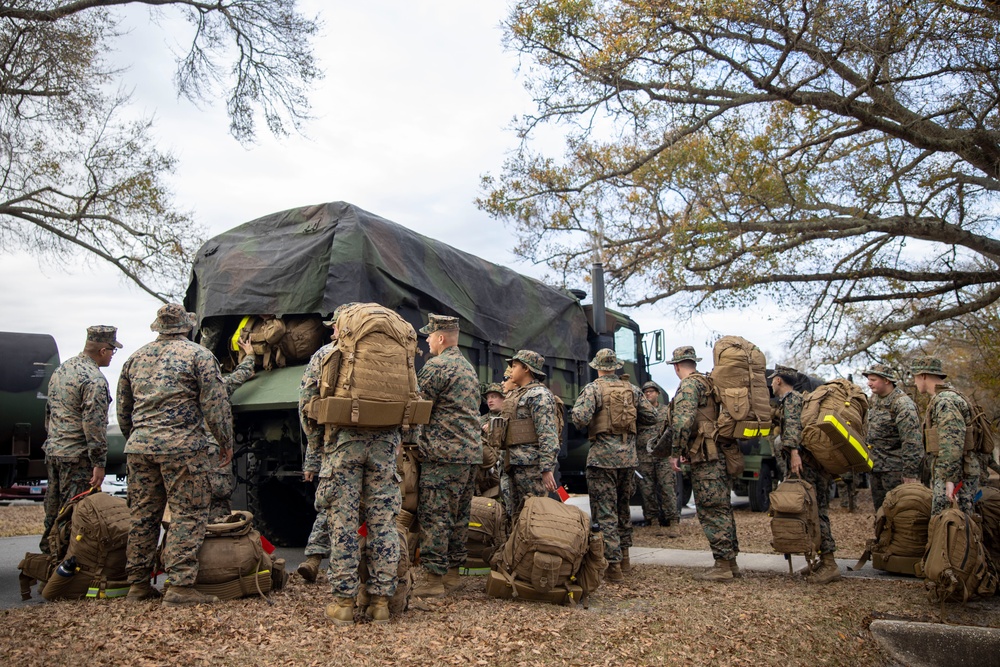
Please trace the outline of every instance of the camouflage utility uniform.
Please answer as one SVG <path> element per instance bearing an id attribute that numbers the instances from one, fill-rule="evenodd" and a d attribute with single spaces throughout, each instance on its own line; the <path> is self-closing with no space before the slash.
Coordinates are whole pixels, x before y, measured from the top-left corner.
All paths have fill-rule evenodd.
<path id="1" fill-rule="evenodd" d="M 633 479 L 638 460 L 636 452 L 636 434 L 604 432 L 591 437 L 586 472 L 592 519 L 600 525 L 605 545 L 605 556 L 610 565 L 621 563 L 623 555 L 632 544 L 632 526 L 629 500 L 634 490 Z M 586 429 L 604 407 L 601 403 L 601 384 L 624 382 L 615 375 L 606 375 L 597 378 L 582 390 L 573 407 L 571 418 L 577 428 Z M 634 399 L 638 423 L 653 426 L 658 418 L 656 413 L 637 387 L 630 385 Z"/>
<path id="2" fill-rule="evenodd" d="M 637 437 L 638 477 L 636 481 L 641 495 L 644 520 L 651 524 L 656 519 L 663 525 L 678 523 L 679 515 L 677 504 L 676 475 L 668 458 L 651 454 L 648 445 L 655 445 L 659 436 L 667 425 L 670 411 L 669 405 L 657 404 L 653 408 L 657 416 L 657 423 L 650 426 L 643 426 L 639 431 Z"/>
<path id="3" fill-rule="evenodd" d="M 500 410 L 490 411 L 480 416 L 482 452 L 483 463 L 476 469 L 472 482 L 474 490 L 474 495 L 481 496 L 489 495 L 493 496 L 497 495 L 496 490 L 499 481 L 495 474 L 495 466 L 499 459 L 499 451 L 489 444 L 489 436 L 495 419 L 501 415 Z"/>
<path id="4" fill-rule="evenodd" d="M 108 383 L 95 361 L 84 352 L 61 364 L 52 374 L 49 385 L 45 416 L 46 440 L 43 446 L 48 476 L 48 486 L 45 498 L 44 531 L 39 545 L 43 553 L 49 554 L 48 538 L 60 508 L 72 498 L 88 489 L 94 468 L 106 468 L 108 411 L 110 400 Z"/>
<path id="5" fill-rule="evenodd" d="M 337 348 L 335 343 L 329 343 L 322 347 L 312 355 L 301 380 L 299 405 L 300 421 L 303 431 L 306 435 L 306 450 L 303 463 L 303 472 L 312 473 L 319 477 L 314 496 L 314 507 L 317 513 L 304 552 L 305 556 L 319 556 L 321 560 L 330 556 L 331 546 L 329 519 L 329 502 L 332 496 L 331 484 L 332 466 L 325 452 L 323 427 L 306 417 L 305 410 L 312 400 L 320 397 L 320 383 L 323 359 Z"/>
<path id="6" fill-rule="evenodd" d="M 526 385 L 513 390 L 505 398 L 502 413 L 512 415 L 513 419 L 531 419 L 536 437 L 535 442 L 508 445 L 503 454 L 505 476 L 508 480 L 509 500 L 505 498 L 508 517 L 517 518 L 526 497 L 546 497 L 548 493 L 543 483 L 543 473 L 554 472 L 560 447 L 556 413 L 557 405 L 551 391 L 541 383 L 533 381 Z"/>
<path id="7" fill-rule="evenodd" d="M 479 417 L 479 382 L 474 369 L 456 346 L 450 346 L 427 361 L 418 374 L 418 383 L 423 397 L 434 402 L 429 423 L 423 427 L 419 445 L 420 471 L 418 505 L 418 519 L 421 529 L 420 544 L 421 562 L 430 573 L 445 575 L 449 568 L 464 566 L 467 556 L 466 542 L 472 498 L 470 481 L 483 461 Z"/>
<path id="8" fill-rule="evenodd" d="M 209 510 L 209 521 L 217 521 L 230 515 L 232 511 L 231 497 L 234 490 L 236 481 L 234 469 L 235 462 L 231 460 L 229 464 L 215 466 L 210 473 L 211 499 Z M 231 373 L 223 375 L 223 382 L 227 395 L 229 399 L 237 389 L 254 376 L 254 356 L 246 356 Z M 209 451 L 209 456 L 214 459 L 218 453 L 218 445 L 213 441 Z"/>
<path id="9" fill-rule="evenodd" d="M 163 562 L 169 582 L 174 586 L 193 586 L 198 572 L 198 552 L 203 542 L 211 495 L 210 475 L 215 463 L 209 457 L 210 440 L 205 431 L 206 426 L 220 447 L 231 450 L 233 441 L 231 408 L 219 367 L 212 352 L 186 339 L 187 326 L 180 330 L 160 327 L 157 339 L 136 351 L 125 363 L 118 383 L 117 410 L 119 424 L 125 437 L 129 481 L 128 494 L 132 519 L 127 548 L 127 567 L 130 584 L 140 584 L 150 579 L 164 508 L 169 502 L 172 520 L 163 551 Z"/>
<path id="10" fill-rule="evenodd" d="M 867 443 L 871 447 L 873 467 L 871 478 L 871 488 L 875 511 L 881 506 L 888 491 L 902 484 L 903 478 L 919 478 L 920 466 L 923 455 L 920 425 L 915 402 L 896 386 L 891 393 L 884 397 L 873 394 L 869 400 Z"/>
<path id="11" fill-rule="evenodd" d="M 923 424 L 925 443 L 930 454 L 934 456 L 932 468 L 932 515 L 941 512 L 951 504 L 946 495 L 946 482 L 963 483 L 957 496 L 959 509 L 967 513 L 973 513 L 973 499 L 978 491 L 981 471 L 979 457 L 973 452 L 965 452 L 966 430 L 972 422 L 971 409 L 965 400 L 948 383 L 937 385 L 937 391 L 932 397 L 926 411 Z M 937 436 L 938 448 L 936 454 L 932 450 L 934 432 Z"/>
<path id="12" fill-rule="evenodd" d="M 673 440 L 671 457 L 675 459 L 682 457 L 690 461 L 692 489 L 698 518 L 716 561 L 735 561 L 739 551 L 739 547 L 731 502 L 730 487 L 724 456 L 718 451 L 716 460 L 706 460 L 705 449 L 700 440 L 697 427 L 699 410 L 703 411 L 714 402 L 707 381 L 701 373 L 695 371 L 682 380 L 671 403 L 671 427 Z"/>

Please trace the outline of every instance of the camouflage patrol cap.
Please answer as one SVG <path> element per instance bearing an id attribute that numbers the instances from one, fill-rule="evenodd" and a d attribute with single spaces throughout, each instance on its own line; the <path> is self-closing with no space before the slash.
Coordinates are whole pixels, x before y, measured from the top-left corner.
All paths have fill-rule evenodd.
<path id="1" fill-rule="evenodd" d="M 150 330 L 163 334 L 172 334 L 185 333 L 191 330 L 194 326 L 196 318 L 195 314 L 187 312 L 181 304 L 171 303 L 161 307 L 157 312 L 156 318 L 150 326 Z"/>
<path id="2" fill-rule="evenodd" d="M 109 325 L 96 325 L 87 328 L 87 341 L 110 345 L 118 349 L 124 347 L 116 339 L 117 328 Z"/>
<path id="3" fill-rule="evenodd" d="M 459 331 L 459 319 L 456 317 L 433 314 L 429 314 L 428 319 L 428 324 L 421 328 L 419 332 L 424 334 L 428 334 L 440 331 Z"/>
<path id="4" fill-rule="evenodd" d="M 490 394 L 495 393 L 503 397 L 504 393 L 501 383 L 492 383 L 487 385 L 482 394 L 484 398 Z"/>
<path id="5" fill-rule="evenodd" d="M 540 354 L 531 350 L 520 350 L 511 358 L 506 359 L 508 366 L 514 361 L 519 361 L 525 365 L 536 377 L 545 377 L 546 373 L 542 370 L 544 365 L 544 357 Z"/>
<path id="6" fill-rule="evenodd" d="M 866 378 L 871 375 L 875 375 L 883 378 L 894 384 L 899 384 L 900 381 L 894 370 L 889 365 L 877 363 L 861 372 Z"/>
<path id="7" fill-rule="evenodd" d="M 676 348 L 673 352 L 673 358 L 667 361 L 670 364 L 676 364 L 682 361 L 688 361 L 699 362 L 703 359 L 697 356 L 693 346 L 683 346 Z"/>
<path id="8" fill-rule="evenodd" d="M 604 348 L 597 351 L 593 359 L 588 365 L 595 370 L 616 370 L 622 368 L 624 364 L 617 357 L 613 349 Z"/>
<path id="9" fill-rule="evenodd" d="M 943 378 L 947 378 L 947 374 L 943 372 L 943 367 L 941 359 L 927 356 L 929 357 L 917 357 L 911 364 L 911 371 L 913 375 L 924 374 L 934 375 Z"/>
<path id="10" fill-rule="evenodd" d="M 334 326 L 338 317 L 344 310 L 350 306 L 356 305 L 357 302 L 349 302 L 336 307 L 330 316 L 329 320 L 323 322 L 324 326 L 331 328 Z"/>
<path id="11" fill-rule="evenodd" d="M 652 381 L 648 381 L 642 385 L 641 390 L 644 392 L 649 389 L 653 389 L 659 393 L 662 393 L 662 389 L 660 388 L 658 384 Z"/>
<path id="12" fill-rule="evenodd" d="M 784 365 L 776 364 L 774 369 L 771 373 L 767 375 L 767 379 L 771 379 L 777 376 L 787 379 L 792 382 L 798 377 L 799 373 L 796 369 Z"/>

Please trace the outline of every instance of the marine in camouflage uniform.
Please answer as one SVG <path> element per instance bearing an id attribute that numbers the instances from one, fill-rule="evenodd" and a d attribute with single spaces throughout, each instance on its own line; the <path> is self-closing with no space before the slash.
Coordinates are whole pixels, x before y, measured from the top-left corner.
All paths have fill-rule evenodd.
<path id="1" fill-rule="evenodd" d="M 501 481 L 496 472 L 496 465 L 499 460 L 499 451 L 489 443 L 489 438 L 495 419 L 501 415 L 501 409 L 504 397 L 504 391 L 499 383 L 492 383 L 486 387 L 483 396 L 489 409 L 486 413 L 480 416 L 481 438 L 483 450 L 483 461 L 476 471 L 472 482 L 475 496 L 492 497 L 501 494 L 504 503 L 509 499 L 503 493 Z"/>
<path id="2" fill-rule="evenodd" d="M 586 474 L 592 519 L 598 523 L 603 536 L 605 556 L 609 564 L 607 576 L 609 581 L 622 581 L 622 572 L 629 568 L 628 550 L 632 544 L 632 527 L 629 501 L 634 490 L 633 480 L 638 461 L 636 450 L 636 432 L 639 426 L 655 426 L 657 414 L 638 388 L 626 382 L 631 390 L 637 415 L 637 427 L 630 432 L 616 433 L 608 430 L 591 434 L 586 470 Z M 617 385 L 623 382 L 614 372 L 624 365 L 616 356 L 613 350 L 605 348 L 597 352 L 589 365 L 598 371 L 598 378 L 584 387 L 574 405 L 570 416 L 576 428 L 587 429 L 598 420 L 602 411 L 609 413 L 609 407 L 602 404 L 602 385 Z"/>
<path id="3" fill-rule="evenodd" d="M 458 585 L 459 569 L 467 559 L 467 534 L 473 491 L 469 481 L 474 479 L 475 471 L 483 462 L 479 416 L 479 382 L 475 371 L 458 348 L 459 318 L 431 314 L 427 325 L 419 330 L 426 335 L 431 357 L 419 371 L 417 378 L 422 395 L 433 403 L 429 424 L 423 427 L 418 449 L 420 468 L 417 515 L 420 526 L 420 558 L 425 571 L 425 579 L 412 591 L 415 597 L 437 596 Z"/>
<path id="4" fill-rule="evenodd" d="M 800 474 L 802 479 L 812 484 L 816 493 L 821 541 L 819 552 L 820 560 L 814 564 L 809 564 L 799 573 L 807 576 L 809 583 L 826 584 L 841 577 L 834 555 L 836 544 L 831 531 L 829 516 L 830 486 L 833 478 L 802 445 L 802 423 L 801 418 L 803 403 L 802 395 L 794 389 L 793 385 L 798 376 L 798 370 L 777 364 L 775 370 L 767 378 L 771 380 L 773 393 L 779 399 L 780 413 L 781 446 L 783 455 L 788 456 L 788 468 L 791 474 Z"/>
<path id="5" fill-rule="evenodd" d="M 543 497 L 556 489 L 554 475 L 560 444 L 561 433 L 558 426 L 557 403 L 551 391 L 538 380 L 545 378 L 543 356 L 531 350 L 519 350 L 513 357 L 506 360 L 510 376 L 507 381 L 515 387 L 506 394 L 501 410 L 505 432 L 497 434 L 497 441 L 502 442 L 504 477 L 508 480 L 509 500 L 506 506 L 508 518 L 516 520 L 527 497 Z M 532 441 L 508 443 L 512 420 L 531 420 L 534 437 Z"/>
<path id="6" fill-rule="evenodd" d="M 235 473 L 232 460 L 229 463 L 215 467 L 210 473 L 211 499 L 209 509 L 209 522 L 225 519 L 232 513 L 232 506 L 231 497 L 235 487 Z M 231 398 L 234 391 L 254 376 L 254 356 L 252 350 L 230 373 L 223 375 L 223 381 L 227 396 Z M 218 454 L 218 445 L 213 441 L 209 451 L 209 456 L 213 458 Z"/>
<path id="7" fill-rule="evenodd" d="M 740 551 L 731 504 L 730 485 L 723 454 L 717 450 L 715 460 L 708 460 L 706 443 L 698 428 L 699 416 L 717 415 L 717 408 L 707 380 L 697 369 L 697 362 L 701 361 L 692 346 L 683 346 L 675 349 L 670 361 L 681 381 L 671 404 L 671 462 L 675 470 L 679 470 L 678 461 L 690 461 L 692 487 L 696 508 L 696 514 L 711 548 L 715 565 L 707 571 L 695 576 L 699 579 L 711 581 L 725 581 L 739 575 L 736 559 Z"/>
<path id="8" fill-rule="evenodd" d="M 898 387 L 900 381 L 893 369 L 883 364 L 876 364 L 862 372 L 867 378 L 872 394 L 867 415 L 867 442 L 872 450 L 871 490 L 875 511 L 881 507 L 887 492 L 905 482 L 916 482 L 919 478 L 920 467 L 923 456 L 922 438 L 917 410 L 915 402 Z"/>
<path id="9" fill-rule="evenodd" d="M 676 475 L 667 456 L 657 456 L 651 453 L 660 435 L 667 426 L 669 415 L 669 405 L 660 403 L 661 389 L 655 382 L 649 381 L 642 386 L 643 393 L 657 414 L 657 424 L 640 428 L 637 437 L 638 476 L 636 481 L 641 495 L 644 519 L 651 525 L 657 520 L 664 526 L 672 527 L 678 523 L 680 518 L 677 506 Z M 676 531 L 669 531 L 668 537 L 677 537 Z"/>
<path id="10" fill-rule="evenodd" d="M 228 464 L 232 457 L 233 435 L 231 408 L 218 364 L 210 351 L 186 339 L 195 321 L 179 303 L 162 306 L 150 328 L 160 334 L 155 341 L 140 348 L 125 363 L 118 383 L 117 400 L 118 421 L 125 439 L 129 482 L 128 491 L 131 520 L 127 551 L 127 570 L 130 584 L 129 599 L 151 598 L 149 584 L 164 509 L 169 502 L 172 520 L 165 538 L 162 559 L 170 586 L 163 603 L 168 606 L 219 601 L 215 596 L 203 595 L 192 588 L 198 572 L 198 552 L 203 542 L 211 495 L 210 474 L 215 463 L 209 456 L 210 441 L 205 426 L 220 447 L 219 463 Z"/>
<path id="11" fill-rule="evenodd" d="M 116 341 L 116 327 L 101 325 L 88 328 L 84 351 L 60 365 L 52 374 L 49 385 L 45 416 L 46 440 L 43 446 L 48 478 L 45 506 L 44 529 L 40 544 L 41 553 L 50 554 L 49 536 L 60 508 L 75 496 L 92 487 L 101 488 L 106 466 L 108 413 L 110 398 L 108 383 L 100 369 L 109 365 L 116 350 L 123 346 Z"/>
<path id="12" fill-rule="evenodd" d="M 918 391 L 931 396 L 923 421 L 924 442 L 926 451 L 933 456 L 932 473 L 932 515 L 938 514 L 950 505 L 952 498 L 956 498 L 959 509 L 970 514 L 974 511 L 973 500 L 978 491 L 981 471 L 979 458 L 975 452 L 965 452 L 966 431 L 972 425 L 972 413 L 969 405 L 946 380 L 947 376 L 943 371 L 941 360 L 933 357 L 922 357 L 913 362 L 911 368 Z M 956 494 L 955 490 L 960 483 L 962 488 Z"/>

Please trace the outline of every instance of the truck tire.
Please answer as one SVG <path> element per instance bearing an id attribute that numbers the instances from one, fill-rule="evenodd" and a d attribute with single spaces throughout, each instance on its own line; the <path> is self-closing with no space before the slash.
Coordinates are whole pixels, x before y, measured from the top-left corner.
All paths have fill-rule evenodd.
<path id="1" fill-rule="evenodd" d="M 748 495 L 751 511 L 756 512 L 765 512 L 769 510 L 770 503 L 769 496 L 772 490 L 773 476 L 773 469 L 774 463 L 769 460 L 762 460 L 758 477 L 748 482 Z"/>

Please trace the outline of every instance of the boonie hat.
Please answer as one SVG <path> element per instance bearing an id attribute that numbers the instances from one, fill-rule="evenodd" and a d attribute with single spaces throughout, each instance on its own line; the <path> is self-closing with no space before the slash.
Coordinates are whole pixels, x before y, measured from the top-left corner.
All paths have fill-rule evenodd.
<path id="1" fill-rule="evenodd" d="M 87 328 L 87 341 L 95 342 L 113 346 L 114 348 L 121 349 L 123 346 L 116 339 L 117 328 L 109 325 L 95 325 Z"/>
<path id="2" fill-rule="evenodd" d="M 503 397 L 504 392 L 501 384 L 497 383 L 491 383 L 485 387 L 482 393 L 483 397 L 485 397 L 491 393 L 496 393 Z"/>
<path id="3" fill-rule="evenodd" d="M 690 361 L 699 362 L 703 359 L 697 356 L 693 346 L 683 346 L 676 348 L 673 352 L 673 358 L 667 361 L 668 364 L 676 364 L 682 361 Z"/>
<path id="4" fill-rule="evenodd" d="M 875 375 L 883 378 L 894 384 L 899 384 L 900 381 L 894 370 L 889 365 L 878 363 L 861 372 L 866 378 L 870 375 Z"/>
<path id="5" fill-rule="evenodd" d="M 162 306 L 158 311 L 156 318 L 150 326 L 150 330 L 163 334 L 171 334 L 184 333 L 191 330 L 194 326 L 196 317 L 194 313 L 190 313 L 180 304 L 173 303 Z"/>
<path id="6" fill-rule="evenodd" d="M 646 391 L 647 389 L 651 389 L 655 390 L 660 393 L 662 393 L 661 387 L 652 381 L 648 381 L 642 385 L 641 390 Z"/>
<path id="7" fill-rule="evenodd" d="M 349 307 L 357 304 L 357 302 L 349 302 L 336 307 L 330 316 L 329 320 L 323 322 L 324 325 L 330 328 L 334 326 L 338 317 L 343 311 L 345 309 Z"/>
<path id="8" fill-rule="evenodd" d="M 546 374 L 542 369 L 544 365 L 544 357 L 540 354 L 531 350 L 520 350 L 511 358 L 506 359 L 508 366 L 514 361 L 520 361 L 536 376 L 545 378 Z"/>
<path id="9" fill-rule="evenodd" d="M 590 367 L 596 370 L 616 370 L 622 368 L 624 364 L 617 357 L 614 351 L 608 348 L 604 348 L 597 351 L 592 361 L 589 363 Z"/>
<path id="10" fill-rule="evenodd" d="M 459 319 L 456 317 L 433 314 L 428 315 L 428 324 L 420 329 L 420 333 L 427 334 L 433 333 L 439 331 L 459 331 Z"/>
<path id="11" fill-rule="evenodd" d="M 913 375 L 924 374 L 929 374 L 938 376 L 942 378 L 946 378 L 947 374 L 943 372 L 943 368 L 942 361 L 937 357 L 919 357 L 912 362 L 910 369 Z"/>
<path id="12" fill-rule="evenodd" d="M 767 379 L 771 379 L 777 376 L 780 376 L 788 379 L 793 382 L 797 379 L 799 373 L 795 368 L 777 364 L 772 372 L 767 375 Z"/>

